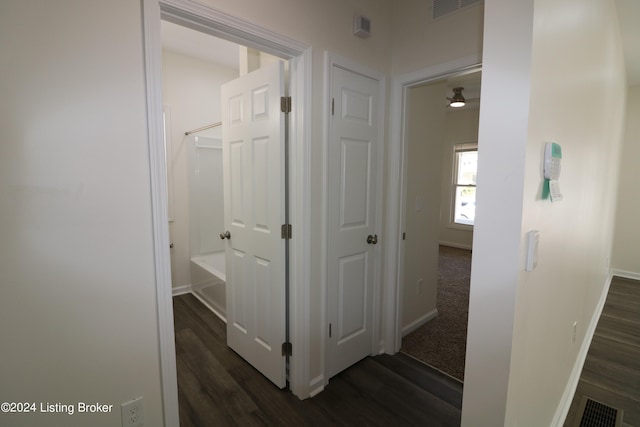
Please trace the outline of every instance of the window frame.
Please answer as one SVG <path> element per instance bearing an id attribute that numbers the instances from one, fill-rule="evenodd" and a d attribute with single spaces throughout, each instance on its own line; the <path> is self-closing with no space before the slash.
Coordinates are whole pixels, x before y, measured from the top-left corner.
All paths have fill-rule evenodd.
<path id="1" fill-rule="evenodd" d="M 453 144 L 452 149 L 452 172 L 450 184 L 450 203 L 449 224 L 449 228 L 465 230 L 473 230 L 475 224 L 467 224 L 456 222 L 455 214 L 456 212 L 456 196 L 458 187 L 477 188 L 477 184 L 458 184 L 459 153 L 478 151 L 478 144 L 476 140 L 472 142 L 462 142 Z"/>

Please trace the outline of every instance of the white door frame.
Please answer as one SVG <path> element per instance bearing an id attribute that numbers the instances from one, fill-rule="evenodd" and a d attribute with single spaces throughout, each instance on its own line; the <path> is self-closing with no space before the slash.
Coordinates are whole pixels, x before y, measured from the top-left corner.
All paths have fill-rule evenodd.
<path id="1" fill-rule="evenodd" d="M 309 397 L 309 349 L 310 233 L 310 195 L 311 85 L 312 54 L 311 47 L 205 5 L 187 0 L 140 0 L 142 4 L 150 176 L 157 303 L 158 313 L 162 394 L 165 426 L 179 426 L 176 369 L 167 208 L 166 170 L 162 132 L 162 64 L 160 18 L 290 60 L 290 76 L 289 87 L 293 102 L 289 120 L 289 177 L 289 215 L 293 228 L 289 266 L 290 288 L 290 338 L 294 357 L 290 357 L 289 378 L 291 391 L 300 398 Z"/>
<path id="2" fill-rule="evenodd" d="M 404 246 L 401 241 L 405 223 L 407 144 L 405 129 L 406 105 L 407 90 L 413 86 L 478 69 L 481 65 L 481 55 L 472 55 L 460 59 L 430 67 L 396 77 L 392 84 L 390 106 L 391 110 L 390 121 L 390 136 L 388 146 L 386 218 L 385 276 L 385 285 L 383 299 L 383 343 L 385 353 L 394 354 L 400 350 L 402 337 L 402 292 L 404 256 Z"/>
<path id="3" fill-rule="evenodd" d="M 324 131 L 323 140 L 324 147 L 323 154 L 323 173 L 322 204 L 325 208 L 322 212 L 323 231 L 321 269 L 322 274 L 321 323 L 321 366 L 323 366 L 323 377 L 314 379 L 313 384 L 317 387 L 312 394 L 318 393 L 328 383 L 327 354 L 328 324 L 327 317 L 328 313 L 327 297 L 328 283 L 327 279 L 328 273 L 328 215 L 329 149 L 331 134 L 331 69 L 335 66 L 370 78 L 379 81 L 379 101 L 378 128 L 379 142 L 376 165 L 378 169 L 376 186 L 379 192 L 376 202 L 376 218 L 375 233 L 379 236 L 381 244 L 375 247 L 373 260 L 374 266 L 372 318 L 373 322 L 371 355 L 383 352 L 381 341 L 376 337 L 381 337 L 379 325 L 381 316 L 379 308 L 381 304 L 382 248 L 387 240 L 382 230 L 383 196 L 382 198 L 385 151 L 385 124 L 386 76 L 382 73 L 362 65 L 354 61 L 331 52 L 325 52 L 324 69 L 324 102 L 323 127 Z"/>

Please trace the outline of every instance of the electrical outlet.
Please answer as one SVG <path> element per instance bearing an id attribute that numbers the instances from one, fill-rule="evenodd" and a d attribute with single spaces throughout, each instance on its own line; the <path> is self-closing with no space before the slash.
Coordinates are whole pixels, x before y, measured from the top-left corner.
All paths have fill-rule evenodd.
<path id="1" fill-rule="evenodd" d="M 423 289 L 423 279 L 419 279 L 417 282 L 417 294 L 421 294 Z"/>
<path id="2" fill-rule="evenodd" d="M 572 343 L 575 343 L 577 334 L 577 321 L 575 321 L 573 322 L 572 333 Z"/>
<path id="3" fill-rule="evenodd" d="M 122 427 L 139 427 L 144 425 L 143 402 L 143 397 L 140 397 L 122 404 L 121 405 Z"/>

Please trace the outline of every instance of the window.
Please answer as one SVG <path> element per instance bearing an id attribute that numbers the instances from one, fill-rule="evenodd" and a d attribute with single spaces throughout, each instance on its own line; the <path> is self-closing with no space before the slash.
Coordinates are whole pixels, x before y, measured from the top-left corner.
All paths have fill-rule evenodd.
<path id="1" fill-rule="evenodd" d="M 454 144 L 453 195 L 453 207 L 452 212 L 453 214 L 452 223 L 473 226 L 475 218 L 476 185 L 477 165 L 478 152 L 477 147 L 477 143 Z"/>

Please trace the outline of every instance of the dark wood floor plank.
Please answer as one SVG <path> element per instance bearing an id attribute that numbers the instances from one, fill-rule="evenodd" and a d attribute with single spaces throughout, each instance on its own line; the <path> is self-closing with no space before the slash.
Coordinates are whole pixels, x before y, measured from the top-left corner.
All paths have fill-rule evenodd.
<path id="1" fill-rule="evenodd" d="M 460 405 L 451 405 L 450 402 L 461 402 L 461 387 L 458 396 L 445 396 L 450 384 L 439 384 L 434 370 L 424 365 L 416 366 L 400 375 L 393 372 L 392 367 L 402 365 L 393 362 L 393 356 L 367 359 L 331 379 L 323 392 L 313 398 L 301 401 L 287 390 L 280 390 L 226 346 L 226 326 L 191 294 L 174 298 L 174 309 L 181 426 L 234 426 L 238 425 L 303 426 L 323 427 L 328 426 L 447 426 L 460 425 Z"/>
<path id="2" fill-rule="evenodd" d="M 176 321 L 177 326 L 186 323 L 192 328 L 198 330 L 200 334 L 205 335 L 209 330 L 213 334 L 209 335 L 205 345 L 214 355 L 225 363 L 230 374 L 239 385 L 246 391 L 248 395 L 262 407 L 268 415 L 278 415 L 285 424 L 294 425 L 299 423 L 300 419 L 295 417 L 298 412 L 290 411 L 291 401 L 301 402 L 288 391 L 280 391 L 270 382 L 226 345 L 226 325 L 217 318 L 192 295 L 184 295 L 175 303 L 175 307 L 180 310 L 180 322 Z"/>
<path id="3" fill-rule="evenodd" d="M 459 415 L 459 410 L 450 405 L 436 396 L 426 391 L 407 380 L 397 375 L 385 377 L 384 372 L 389 372 L 386 368 L 370 359 L 366 359 L 359 363 L 367 369 L 350 369 L 345 372 L 345 377 L 359 387 L 360 391 L 370 397 L 376 404 L 397 415 L 407 423 L 416 422 L 427 422 L 435 426 L 440 425 L 444 426 L 449 425 L 454 426 L 460 424 Z"/>
<path id="4" fill-rule="evenodd" d="M 228 372 L 208 350 L 196 335 L 189 328 L 176 333 L 176 343 L 181 348 L 179 356 L 191 370 L 198 373 L 198 381 L 200 385 L 200 390 L 214 402 L 223 407 L 226 414 L 240 426 L 256 426 L 265 425 L 256 414 L 260 410 Z"/>
<path id="5" fill-rule="evenodd" d="M 615 293 L 610 291 L 607 297 L 605 305 L 602 312 L 602 315 L 612 317 L 629 322 L 633 322 L 635 328 L 640 329 L 640 296 L 635 296 L 628 294 Z"/>
<path id="6" fill-rule="evenodd" d="M 603 315 L 602 315 L 598 323 L 595 333 L 595 335 L 611 339 L 640 348 L 640 328 L 638 328 L 634 322 L 627 321 L 624 319 Z"/>
<path id="7" fill-rule="evenodd" d="M 269 419 L 279 419 L 286 425 L 314 425 L 315 419 L 325 419 L 328 415 L 314 405 L 309 405 L 295 397 L 289 390 L 279 390 L 267 379 L 252 367 L 245 362 L 245 366 L 231 369 L 230 373 L 238 384 L 239 384 L 262 410 Z"/>
<path id="8" fill-rule="evenodd" d="M 622 320 L 629 324 L 636 329 L 640 329 L 640 304 L 632 304 L 626 301 L 619 304 L 609 304 L 605 310 L 603 310 L 602 315 Z M 635 307 L 632 305 L 636 305 Z"/>
<path id="9" fill-rule="evenodd" d="M 186 294 L 178 298 L 174 298 L 174 305 L 180 306 L 186 313 L 190 313 L 188 317 L 190 326 L 196 324 L 208 328 L 216 342 L 224 343 L 226 340 L 226 323 L 223 322 L 208 309 L 192 294 Z"/>
<path id="10" fill-rule="evenodd" d="M 640 281 L 614 277 L 612 281 L 606 301 L 587 355 L 575 395 L 564 426 L 572 427 L 573 420 L 580 416 L 577 412 L 577 408 L 583 396 L 585 396 L 624 411 L 623 421 L 625 426 L 640 426 L 640 325 L 638 321 L 640 314 Z"/>
<path id="11" fill-rule="evenodd" d="M 219 424 L 220 425 L 233 426 L 237 425 L 231 417 L 224 409 L 215 398 L 209 395 L 200 382 L 198 375 L 192 371 L 192 370 L 182 358 L 177 357 L 177 369 L 179 381 L 179 405 L 181 426 L 202 426 Z"/>
<path id="12" fill-rule="evenodd" d="M 602 336 L 594 336 L 588 354 L 587 358 L 593 357 L 605 360 L 612 360 L 638 372 L 640 372 L 640 352 L 636 347 Z M 615 355 L 615 359 L 611 358 Z"/>
<path id="13" fill-rule="evenodd" d="M 373 359 L 397 374 L 411 381 L 425 390 L 429 390 L 431 393 L 455 407 L 461 407 L 463 386 L 462 382 L 436 370 L 425 371 L 421 365 L 421 362 L 409 356 L 401 353 L 395 356 L 385 355 L 381 355 Z"/>
<path id="14" fill-rule="evenodd" d="M 609 390 L 638 401 L 638 405 L 640 405 L 640 372 L 616 362 L 611 361 L 610 358 L 603 359 L 590 356 L 585 362 L 581 378 L 590 383 Z"/>
<path id="15" fill-rule="evenodd" d="M 400 422 L 397 414 L 391 413 L 385 408 L 375 404 L 367 393 L 363 393 L 360 387 L 354 384 L 348 377 L 348 370 L 342 374 L 333 378 L 325 390 L 313 399 L 315 403 L 323 407 L 332 409 L 331 416 L 333 420 L 332 425 L 349 426 L 363 425 L 374 426 L 396 425 Z"/>
<path id="16" fill-rule="evenodd" d="M 615 276 L 612 281 L 609 292 L 613 294 L 622 294 L 637 298 L 640 298 L 640 283 L 636 280 L 619 277 Z"/>
<path id="17" fill-rule="evenodd" d="M 176 331 L 185 328 L 191 329 L 201 340 L 208 350 L 229 369 L 246 366 L 246 362 L 226 345 L 226 325 L 212 313 L 208 310 L 209 316 L 203 322 L 202 317 L 204 314 L 197 311 L 202 307 L 207 310 L 201 302 L 191 295 L 187 294 L 174 299 L 174 312 L 180 315 L 175 317 Z"/>

